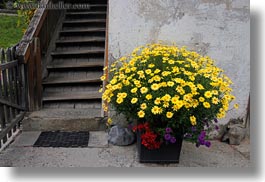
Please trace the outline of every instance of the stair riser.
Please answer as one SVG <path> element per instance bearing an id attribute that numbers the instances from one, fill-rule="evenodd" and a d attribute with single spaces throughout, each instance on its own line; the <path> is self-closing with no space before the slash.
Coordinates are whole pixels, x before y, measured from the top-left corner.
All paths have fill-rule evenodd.
<path id="1" fill-rule="evenodd" d="M 64 0 L 65 3 L 79 3 L 77 4 L 81 3 L 80 4 L 84 3 L 89 4 L 107 4 L 108 0 Z"/>
<path id="2" fill-rule="evenodd" d="M 81 19 L 106 19 L 106 14 L 66 14 L 66 20 L 70 20 Z"/>
<path id="3" fill-rule="evenodd" d="M 65 131 L 100 131 L 104 130 L 104 125 L 105 125 L 101 120 L 103 119 L 99 118 L 75 119 L 70 119 L 64 118 L 66 119 L 56 118 L 28 118 L 23 120 L 22 124 L 23 128 L 23 131 L 58 131 L 56 130 Z"/>
<path id="4" fill-rule="evenodd" d="M 44 85 L 43 91 L 46 92 L 63 92 L 61 93 L 68 92 L 94 92 L 99 91 L 99 90 L 101 87 L 102 83 L 92 83 L 88 85 L 86 85 L 73 87 L 70 85 L 61 86 L 59 85 L 52 85 L 46 86 Z"/>
<path id="5" fill-rule="evenodd" d="M 57 48 L 64 47 L 70 47 L 74 48 L 74 46 L 80 46 L 81 48 L 85 47 L 83 48 L 90 46 L 90 47 L 101 48 L 105 48 L 105 41 L 103 40 L 104 41 L 99 41 L 83 42 L 71 42 L 63 43 L 57 42 L 56 45 Z"/>
<path id="6" fill-rule="evenodd" d="M 106 26 L 106 22 L 92 22 L 94 23 L 88 22 L 82 22 L 80 23 L 63 23 L 63 30 L 68 30 L 74 28 L 82 27 L 83 28 L 105 28 Z"/>
<path id="7" fill-rule="evenodd" d="M 62 54 L 52 55 L 52 57 L 57 58 L 104 58 L 104 53 L 85 53 L 83 54 Z"/>
<path id="8" fill-rule="evenodd" d="M 60 32 L 60 36 L 63 37 L 72 36 L 70 37 L 75 36 L 95 36 L 104 37 L 105 35 L 105 30 L 97 31 L 99 30 L 94 30 L 92 31 L 80 31 L 82 32 L 77 31 L 65 32 Z"/>
<path id="9" fill-rule="evenodd" d="M 91 5 L 89 9 L 68 9 L 67 12 L 86 12 L 91 11 L 92 12 L 97 11 L 106 12 L 107 10 L 107 6 L 95 6 Z"/>

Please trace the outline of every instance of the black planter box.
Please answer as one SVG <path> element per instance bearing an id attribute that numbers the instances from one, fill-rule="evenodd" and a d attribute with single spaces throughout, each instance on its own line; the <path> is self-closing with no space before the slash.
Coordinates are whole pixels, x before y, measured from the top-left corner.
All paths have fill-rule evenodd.
<path id="1" fill-rule="evenodd" d="M 179 163 L 179 160 L 182 144 L 183 139 L 180 135 L 177 139 L 176 137 L 176 143 L 172 144 L 167 144 L 163 143 L 159 149 L 151 150 L 150 150 L 143 145 L 141 143 L 141 139 L 140 134 L 141 133 L 137 132 L 137 145 L 139 160 L 140 163 Z"/>

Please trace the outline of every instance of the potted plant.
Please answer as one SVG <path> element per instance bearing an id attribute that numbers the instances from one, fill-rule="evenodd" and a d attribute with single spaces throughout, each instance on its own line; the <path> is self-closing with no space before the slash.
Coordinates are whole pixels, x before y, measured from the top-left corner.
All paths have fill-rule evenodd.
<path id="1" fill-rule="evenodd" d="M 231 94 L 232 90 L 230 86 L 233 82 L 224 74 L 222 70 L 214 65 L 214 61 L 209 56 L 202 56 L 195 52 L 189 51 L 184 47 L 180 48 L 174 45 L 152 44 L 147 45 L 136 48 L 130 55 L 123 57 L 116 61 L 108 68 L 110 80 L 106 86 L 103 95 L 103 100 L 112 105 L 118 113 L 122 113 L 131 121 L 136 120 L 138 124 L 132 129 L 137 132 L 138 144 L 138 150 L 140 162 L 178 162 L 183 138 L 192 142 L 198 146 L 203 145 L 210 148 L 211 143 L 207 139 L 207 130 L 212 122 L 214 125 L 219 119 L 225 117 L 227 110 L 228 112 L 230 102 L 236 98 Z M 106 75 L 101 78 L 106 80 Z"/>

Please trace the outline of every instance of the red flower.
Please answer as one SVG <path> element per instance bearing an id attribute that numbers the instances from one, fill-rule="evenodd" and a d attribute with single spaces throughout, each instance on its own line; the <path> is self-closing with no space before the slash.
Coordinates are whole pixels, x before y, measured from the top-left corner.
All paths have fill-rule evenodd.
<path id="1" fill-rule="evenodd" d="M 158 135 L 151 131 L 149 127 L 148 123 L 143 123 L 145 124 L 140 124 L 134 127 L 133 130 L 134 132 L 138 130 L 139 131 L 141 132 L 141 140 L 143 141 L 140 143 L 146 147 L 151 150 L 152 149 L 156 149 L 160 148 L 161 144 L 160 140 L 159 142 L 158 139 Z"/>

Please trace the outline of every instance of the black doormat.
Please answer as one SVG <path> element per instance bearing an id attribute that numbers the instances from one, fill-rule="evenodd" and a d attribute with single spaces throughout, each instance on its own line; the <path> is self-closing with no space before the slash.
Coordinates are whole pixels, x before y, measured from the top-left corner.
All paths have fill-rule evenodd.
<path id="1" fill-rule="evenodd" d="M 62 147 L 69 148 L 86 147 L 88 146 L 89 136 L 89 132 L 66 132 L 56 131 L 52 132 L 48 131 L 49 132 L 42 132 L 35 143 L 34 143 L 33 147 Z"/>

